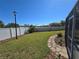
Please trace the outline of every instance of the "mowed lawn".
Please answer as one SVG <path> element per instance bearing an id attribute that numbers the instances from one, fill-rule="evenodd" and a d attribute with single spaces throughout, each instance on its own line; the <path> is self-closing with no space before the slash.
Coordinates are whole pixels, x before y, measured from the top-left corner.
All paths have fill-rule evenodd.
<path id="1" fill-rule="evenodd" d="M 50 32 L 36 32 L 31 34 L 27 34 L 23 36 L 19 37 L 17 38 L 19 39 L 12 39 L 8 41 L 0 43 L 0 59 L 44 59 L 49 52 L 49 49 L 47 45 L 48 38 L 52 35 L 53 35 L 59 32 L 63 32 L 61 31 L 54 31 Z"/>

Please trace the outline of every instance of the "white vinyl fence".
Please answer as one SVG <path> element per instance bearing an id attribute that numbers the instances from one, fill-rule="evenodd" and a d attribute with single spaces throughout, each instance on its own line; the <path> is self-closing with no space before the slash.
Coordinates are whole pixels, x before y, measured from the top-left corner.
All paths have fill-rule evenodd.
<path id="1" fill-rule="evenodd" d="M 48 31 L 59 30 L 64 30 L 64 28 L 66 27 L 62 26 L 57 27 L 59 26 L 55 27 L 35 27 L 35 31 L 39 32 Z"/>
<path id="2" fill-rule="evenodd" d="M 15 37 L 16 34 L 15 29 L 16 28 L 0 28 L 0 41 L 3 40 L 10 38 Z M 35 31 L 39 32 L 46 31 L 59 30 L 64 29 L 64 27 L 62 26 L 60 27 L 35 27 Z M 30 28 L 28 27 L 19 27 L 21 28 L 17 28 L 17 34 L 18 36 L 22 35 L 26 32 L 28 32 L 26 31 Z"/>
<path id="3" fill-rule="evenodd" d="M 10 38 L 15 37 L 16 32 L 15 34 L 15 28 L 0 28 L 0 41 L 3 40 Z M 28 32 L 26 31 L 30 28 L 26 27 L 21 27 L 17 28 L 17 34 L 18 36 L 22 35 L 26 32 Z"/>

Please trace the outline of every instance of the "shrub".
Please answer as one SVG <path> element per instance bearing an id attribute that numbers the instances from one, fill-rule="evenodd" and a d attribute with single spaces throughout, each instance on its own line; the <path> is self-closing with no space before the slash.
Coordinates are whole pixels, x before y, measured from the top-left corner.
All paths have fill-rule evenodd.
<path id="1" fill-rule="evenodd" d="M 62 33 L 58 33 L 57 36 L 58 37 L 63 37 Z"/>
<path id="2" fill-rule="evenodd" d="M 29 34 L 29 32 L 25 31 L 24 34 Z"/>
<path id="3" fill-rule="evenodd" d="M 35 31 L 35 26 L 31 25 L 30 26 L 28 30 L 29 33 L 31 33 Z"/>

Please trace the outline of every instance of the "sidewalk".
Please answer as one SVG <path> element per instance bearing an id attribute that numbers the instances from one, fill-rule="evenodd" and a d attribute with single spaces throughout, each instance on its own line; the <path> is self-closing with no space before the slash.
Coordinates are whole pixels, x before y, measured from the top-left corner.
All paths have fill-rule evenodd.
<path id="1" fill-rule="evenodd" d="M 56 44 L 54 40 L 56 37 L 57 36 L 51 36 L 48 41 L 48 46 L 52 52 L 52 54 L 55 53 L 54 55 L 57 56 L 55 55 L 62 54 L 60 55 L 66 59 L 68 59 L 67 52 L 65 47 L 62 47 Z"/>

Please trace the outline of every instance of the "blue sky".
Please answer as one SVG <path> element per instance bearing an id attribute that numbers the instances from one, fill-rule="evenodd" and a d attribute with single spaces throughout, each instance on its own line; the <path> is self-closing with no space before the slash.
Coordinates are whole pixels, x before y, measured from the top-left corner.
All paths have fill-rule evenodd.
<path id="1" fill-rule="evenodd" d="M 21 24 L 21 25 L 25 24 L 29 24 L 42 25 L 48 24 L 54 22 L 60 22 L 61 20 L 65 20 L 65 19 L 69 13 L 71 11 L 77 0 L 0 0 L 0 20 L 1 20 L 6 24 L 12 22 L 14 22 L 14 19 L 12 11 L 15 10 L 17 11 L 17 23 Z"/>

